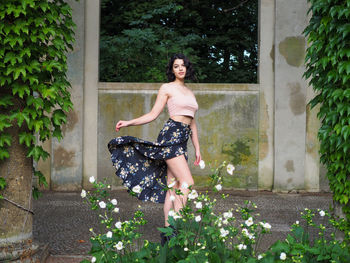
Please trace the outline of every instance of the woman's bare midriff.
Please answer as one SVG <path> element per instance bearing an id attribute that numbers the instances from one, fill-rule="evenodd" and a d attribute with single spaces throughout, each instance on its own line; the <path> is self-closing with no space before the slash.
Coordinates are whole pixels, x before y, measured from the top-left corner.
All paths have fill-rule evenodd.
<path id="1" fill-rule="evenodd" d="M 187 116 L 178 115 L 174 116 L 169 117 L 175 121 L 184 123 L 190 125 L 192 121 L 192 117 L 188 116 Z"/>

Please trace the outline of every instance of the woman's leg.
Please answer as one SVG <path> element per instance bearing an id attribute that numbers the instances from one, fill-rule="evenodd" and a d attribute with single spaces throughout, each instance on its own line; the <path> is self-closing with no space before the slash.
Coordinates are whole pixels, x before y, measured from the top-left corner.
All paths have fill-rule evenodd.
<path id="1" fill-rule="evenodd" d="M 171 209 L 174 209 L 174 200 L 173 202 L 170 198 L 171 195 L 175 196 L 175 192 L 172 188 L 172 190 L 168 190 L 166 194 L 163 210 L 164 212 L 165 226 L 169 226 L 169 223 L 167 222 L 168 218 L 168 214 Z M 167 185 L 169 185 L 174 182 L 175 182 L 175 186 L 173 187 L 174 189 L 177 188 L 177 183 L 176 179 L 173 175 L 169 169 L 167 169 Z"/>
<path id="2" fill-rule="evenodd" d="M 184 195 L 176 195 L 174 192 L 176 191 L 168 191 L 167 194 L 166 199 L 171 202 L 170 197 L 171 194 L 175 195 L 175 199 L 171 207 L 173 207 L 175 211 L 179 211 L 186 203 L 188 194 L 190 189 L 182 187 L 185 185 L 189 186 L 194 184 L 194 182 L 191 173 L 184 155 L 182 155 L 166 160 L 167 166 L 167 170 L 171 176 L 176 178 L 177 182 L 173 189 L 179 189 Z M 168 213 L 170 209 L 168 203 L 164 203 L 164 213 L 166 213 L 166 208 L 169 209 L 167 212 Z M 167 214 L 165 214 L 166 221 L 166 225 L 168 225 L 167 220 Z"/>

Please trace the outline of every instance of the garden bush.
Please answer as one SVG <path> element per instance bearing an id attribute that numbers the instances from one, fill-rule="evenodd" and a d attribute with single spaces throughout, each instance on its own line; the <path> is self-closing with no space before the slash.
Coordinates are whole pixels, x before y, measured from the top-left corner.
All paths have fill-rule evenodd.
<path id="1" fill-rule="evenodd" d="M 261 262 L 265 263 L 272 262 L 350 262 L 350 252 L 346 240 L 337 240 L 334 233 L 334 229 L 339 229 L 347 222 L 343 219 L 336 219 L 330 214 L 324 210 L 312 211 L 306 208 L 301 215 L 301 222 L 297 222 L 291 226 L 291 230 L 285 240 L 278 241 L 265 251 L 259 250 L 259 245 L 264 235 L 269 234 L 271 230 L 271 225 L 263 220 L 259 220 L 259 215 L 255 213 L 256 205 L 250 201 L 246 201 L 243 206 L 235 206 L 222 213 L 213 212 L 215 205 L 218 201 L 206 192 L 200 193 L 190 187 L 188 201 L 182 210 L 177 213 L 171 209 L 169 213 L 169 222 L 172 227 L 161 228 L 157 229 L 172 238 L 164 245 L 143 240 L 140 231 L 140 227 L 146 224 L 143 212 L 137 210 L 131 220 L 121 221 L 118 217 L 119 210 L 117 199 L 110 199 L 109 186 L 106 182 L 96 182 L 92 176 L 90 180 L 95 190 L 89 191 L 82 190 L 81 196 L 88 202 L 92 210 L 98 210 L 102 226 L 100 232 L 90 228 L 92 234 L 91 241 L 92 247 L 90 251 L 91 259 L 82 262 L 213 262 L 235 262 L 246 263 Z M 210 176 L 216 197 L 227 198 L 226 194 L 220 194 L 222 180 L 225 166 L 228 172 L 232 173 L 234 169 L 232 165 L 224 163 L 213 169 Z M 316 225 L 313 220 L 314 216 L 328 218 L 328 225 Z M 317 229 L 318 237 L 312 241 L 309 234 L 311 229 Z M 326 236 L 326 229 L 331 230 L 331 234 Z M 176 192 L 181 195 L 181 190 Z"/>

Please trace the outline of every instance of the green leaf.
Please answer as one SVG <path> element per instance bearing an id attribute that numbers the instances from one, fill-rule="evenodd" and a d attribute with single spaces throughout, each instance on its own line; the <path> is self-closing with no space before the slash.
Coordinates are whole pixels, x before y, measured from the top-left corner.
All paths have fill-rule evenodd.
<path id="1" fill-rule="evenodd" d="M 20 144 L 26 143 L 24 144 L 28 147 L 34 143 L 35 141 L 35 136 L 33 134 L 24 132 L 21 132 L 19 135 L 19 140 Z"/>
<path id="2" fill-rule="evenodd" d="M 53 113 L 52 117 L 52 121 L 54 125 L 59 126 L 63 124 L 64 123 L 66 123 L 66 114 L 61 110 L 55 110 Z"/>
<path id="3" fill-rule="evenodd" d="M 8 145 L 6 146 L 11 146 L 12 138 L 13 137 L 9 134 L 4 133 L 0 134 L 0 147 L 4 147 L 6 143 Z"/>
<path id="4" fill-rule="evenodd" d="M 37 187 L 33 187 L 32 194 L 33 197 L 36 201 L 40 196 L 41 198 L 42 194 Z"/>
<path id="5" fill-rule="evenodd" d="M 45 177 L 44 176 L 40 171 L 36 171 L 33 173 L 35 174 L 33 175 L 38 177 L 38 183 L 41 187 L 42 186 L 48 187 L 48 184 Z"/>
<path id="6" fill-rule="evenodd" d="M 4 160 L 5 158 L 9 158 L 9 153 L 7 149 L 2 147 L 0 147 L 0 160 Z"/>
<path id="7" fill-rule="evenodd" d="M 12 126 L 12 125 L 9 120 L 9 116 L 5 115 L 1 115 L 0 113 L 0 131 L 2 131 L 6 128 L 8 128 Z"/>
<path id="8" fill-rule="evenodd" d="M 0 190 L 6 189 L 5 188 L 7 184 L 6 185 L 6 180 L 2 177 L 0 177 Z"/>
<path id="9" fill-rule="evenodd" d="M 34 160 L 38 162 L 41 157 L 44 161 L 49 155 L 49 153 L 44 150 L 41 146 L 31 146 L 30 145 L 29 150 L 27 157 L 33 157 Z"/>
<path id="10" fill-rule="evenodd" d="M 8 95 L 2 95 L 0 98 L 0 106 L 4 106 L 5 107 L 13 105 L 12 96 Z"/>

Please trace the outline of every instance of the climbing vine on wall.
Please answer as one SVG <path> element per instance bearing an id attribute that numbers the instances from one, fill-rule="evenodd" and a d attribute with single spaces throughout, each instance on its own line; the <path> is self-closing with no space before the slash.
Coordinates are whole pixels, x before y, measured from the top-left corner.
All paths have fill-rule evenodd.
<path id="1" fill-rule="evenodd" d="M 9 130 L 14 125 L 25 129 L 19 133 L 19 143 L 24 145 L 28 148 L 27 157 L 36 161 L 47 158 L 49 154 L 37 142 L 44 141 L 51 137 L 62 138 L 61 127 L 66 121 L 66 114 L 72 107 L 69 90 L 70 86 L 66 76 L 67 66 L 67 51 L 71 49 L 74 39 L 73 24 L 70 7 L 64 0 L 6 0 L 0 4 L 0 162 L 7 158 L 10 158 L 8 148 L 12 145 L 14 139 Z M 47 185 L 45 178 L 41 172 L 35 170 L 34 175 L 38 177 L 39 185 Z M 6 188 L 6 182 L 2 174 L 0 177 L 0 190 Z"/>
<path id="2" fill-rule="evenodd" d="M 308 38 L 309 45 L 307 49 L 306 60 L 307 71 L 305 72 L 304 77 L 309 78 L 313 89 L 317 92 L 317 96 L 310 102 L 312 107 L 318 104 L 320 105 L 320 110 L 318 114 L 321 124 L 318 134 L 319 139 L 321 143 L 320 149 L 321 157 L 321 162 L 326 165 L 330 187 L 334 194 L 333 196 L 334 200 L 341 204 L 348 219 L 350 219 L 350 103 L 350 1 L 338 0 L 309 0 L 311 6 L 309 11 L 312 16 L 309 24 L 305 29 L 304 33 Z"/>

